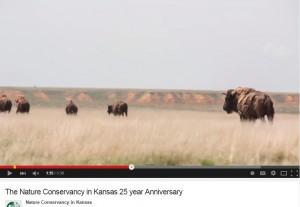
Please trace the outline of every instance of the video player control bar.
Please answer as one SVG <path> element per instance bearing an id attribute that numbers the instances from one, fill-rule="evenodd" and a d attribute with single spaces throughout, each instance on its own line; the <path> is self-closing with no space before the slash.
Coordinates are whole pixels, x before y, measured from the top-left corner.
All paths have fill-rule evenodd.
<path id="1" fill-rule="evenodd" d="M 16 166 L 13 168 L 0 166 L 0 178 L 299 178 L 299 166 L 271 167 L 257 166 L 259 167 L 179 167 L 181 166 L 176 167 L 140 166 L 128 165 L 130 166 L 123 166 L 119 167 L 113 166 L 72 166 L 49 166 Z"/>

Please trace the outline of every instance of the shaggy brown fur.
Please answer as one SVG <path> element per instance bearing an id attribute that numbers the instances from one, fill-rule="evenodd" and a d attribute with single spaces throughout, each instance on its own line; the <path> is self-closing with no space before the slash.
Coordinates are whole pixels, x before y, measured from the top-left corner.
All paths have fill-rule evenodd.
<path id="1" fill-rule="evenodd" d="M 78 111 L 78 107 L 74 104 L 72 100 L 70 100 L 68 104 L 68 106 L 67 104 L 65 111 L 66 109 L 66 114 L 71 115 L 77 115 Z"/>
<path id="2" fill-rule="evenodd" d="M 12 103 L 5 94 L 2 94 L 0 98 L 0 112 L 8 112 L 8 113 L 10 112 L 12 107 Z"/>
<path id="3" fill-rule="evenodd" d="M 124 116 L 124 113 L 127 117 L 128 113 L 128 107 L 127 103 L 121 101 L 117 101 L 119 102 L 116 102 L 112 105 L 108 105 L 108 108 L 107 113 L 109 114 L 113 113 L 113 115 L 118 116 L 116 115 Z"/>
<path id="4" fill-rule="evenodd" d="M 22 96 L 15 100 L 16 104 L 17 102 L 17 109 L 16 113 L 29 113 L 30 108 L 30 104 L 29 103 L 25 98 L 26 97 Z"/>
<path id="5" fill-rule="evenodd" d="M 252 121 L 257 119 L 261 119 L 261 121 L 265 121 L 264 116 L 268 117 L 269 122 L 272 122 L 274 117 L 275 112 L 273 107 L 273 103 L 270 97 L 266 94 L 262 92 L 256 90 L 252 88 L 238 88 L 234 90 L 231 89 L 226 92 L 228 93 L 223 93 L 225 96 L 225 100 L 223 108 L 227 113 L 231 113 L 234 111 L 238 113 L 242 121 L 245 120 Z"/>

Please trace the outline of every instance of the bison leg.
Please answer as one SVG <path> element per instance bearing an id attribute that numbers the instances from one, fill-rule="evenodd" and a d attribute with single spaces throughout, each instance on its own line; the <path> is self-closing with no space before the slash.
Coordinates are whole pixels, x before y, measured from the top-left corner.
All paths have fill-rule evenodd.
<path id="1" fill-rule="evenodd" d="M 245 115 L 240 111 L 238 113 L 240 117 L 240 121 L 243 121 L 241 122 L 246 121 L 247 121 L 247 119 Z"/>
<path id="2" fill-rule="evenodd" d="M 240 117 L 240 121 L 246 121 L 246 118 L 245 117 L 241 115 Z"/>
<path id="3" fill-rule="evenodd" d="M 268 122 L 271 124 L 273 124 L 273 116 L 268 116 Z"/>
<path id="4" fill-rule="evenodd" d="M 265 118 L 264 117 L 260 117 L 261 122 L 264 123 L 265 123 Z"/>
<path id="5" fill-rule="evenodd" d="M 256 119 L 244 116 L 240 116 L 240 121 L 243 122 L 253 122 L 253 124 L 256 120 Z"/>

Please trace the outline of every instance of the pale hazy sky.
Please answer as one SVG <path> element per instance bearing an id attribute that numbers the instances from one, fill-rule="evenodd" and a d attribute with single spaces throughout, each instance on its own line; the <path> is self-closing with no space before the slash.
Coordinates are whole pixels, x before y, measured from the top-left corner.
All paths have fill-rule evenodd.
<path id="1" fill-rule="evenodd" d="M 272 91 L 295 92 L 299 91 L 299 21 L 299 9 L 298 0 L 88 0 L 0 0 L 0 86 L 80 87 L 113 88 L 191 89 L 200 90 L 225 90 L 239 86 L 249 86 L 262 91 Z"/>

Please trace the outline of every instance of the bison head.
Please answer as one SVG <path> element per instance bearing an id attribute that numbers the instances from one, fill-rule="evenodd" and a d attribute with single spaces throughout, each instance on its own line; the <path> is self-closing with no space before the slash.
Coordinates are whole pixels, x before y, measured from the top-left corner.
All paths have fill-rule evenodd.
<path id="1" fill-rule="evenodd" d="M 113 112 L 113 106 L 112 105 L 108 105 L 108 108 L 107 113 L 109 114 Z"/>
<path id="2" fill-rule="evenodd" d="M 25 97 L 23 96 L 21 96 L 16 99 L 15 100 L 16 103 L 20 103 L 25 101 Z"/>
<path id="3" fill-rule="evenodd" d="M 225 100 L 223 106 L 223 110 L 227 112 L 228 114 L 234 112 L 232 111 L 237 111 L 237 102 L 236 91 L 232 89 L 231 89 L 226 92 L 228 93 L 223 93 L 221 94 L 225 95 Z"/>

